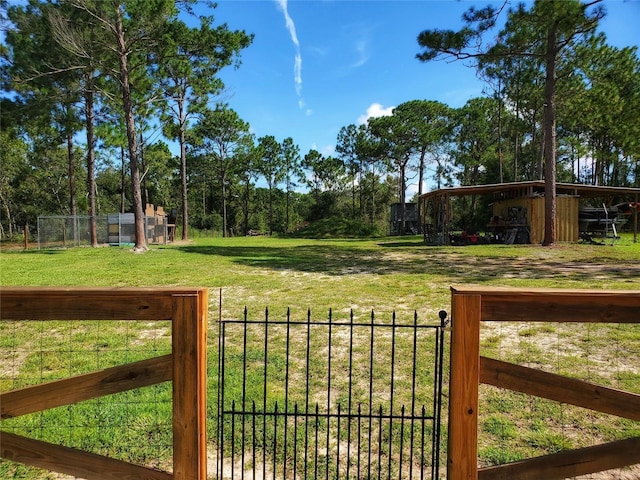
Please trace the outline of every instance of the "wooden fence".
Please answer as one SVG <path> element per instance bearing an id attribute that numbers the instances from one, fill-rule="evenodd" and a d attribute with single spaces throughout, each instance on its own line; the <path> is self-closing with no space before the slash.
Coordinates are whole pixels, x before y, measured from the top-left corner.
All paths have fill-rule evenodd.
<path id="1" fill-rule="evenodd" d="M 167 381 L 173 381 L 173 474 L 106 457 L 5 432 L 0 432 L 0 456 L 9 460 L 87 479 L 101 479 L 206 480 L 206 346 L 208 301 L 206 289 L 180 288 L 160 289 L 36 288 L 3 287 L 0 293 L 0 320 L 167 320 L 172 322 L 172 354 L 136 362 L 86 374 L 6 392 L 0 393 L 0 418 L 6 419 Z"/>
<path id="2" fill-rule="evenodd" d="M 601 291 L 534 289 L 452 288 L 452 320 L 448 458 L 448 480 L 547 479 L 562 479 L 640 463 L 640 438 L 633 438 L 585 448 L 567 451 L 487 468 L 478 468 L 478 402 L 479 382 L 634 420 L 640 420 L 640 395 L 613 389 L 480 356 L 480 324 L 487 321 L 508 322 L 565 322 L 628 323 L 640 324 L 640 291 Z"/>

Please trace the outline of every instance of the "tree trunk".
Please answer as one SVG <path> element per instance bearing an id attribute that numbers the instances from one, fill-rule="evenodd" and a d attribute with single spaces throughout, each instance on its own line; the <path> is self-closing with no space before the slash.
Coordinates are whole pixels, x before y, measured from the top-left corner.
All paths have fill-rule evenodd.
<path id="1" fill-rule="evenodd" d="M 130 167 L 132 178 L 133 204 L 135 223 L 135 240 L 134 251 L 139 252 L 143 252 L 148 249 L 145 236 L 144 215 L 142 201 L 140 175 L 138 161 L 137 142 L 133 112 L 130 84 L 129 85 L 128 53 L 124 35 L 121 6 L 117 1 L 113 3 L 116 10 L 116 35 L 117 49 L 119 58 L 120 80 L 123 100 L 124 114 L 129 151 Z"/>
<path id="2" fill-rule="evenodd" d="M 418 195 L 417 215 L 418 221 L 418 233 L 423 233 L 422 216 L 422 203 L 420 200 L 420 198 L 423 193 L 424 172 L 425 166 L 426 148 L 424 145 L 421 150 L 419 165 L 419 172 Z"/>
<path id="3" fill-rule="evenodd" d="M 5 213 L 5 217 L 7 225 L 8 231 L 8 235 L 11 236 L 13 231 L 12 228 L 12 219 L 10 206 L 9 202 L 4 196 L 0 188 L 0 203 Z M 0 239 L 4 239 L 7 233 L 2 226 L 2 222 L 0 222 Z"/>
<path id="4" fill-rule="evenodd" d="M 355 172 L 352 171 L 352 219 L 356 220 L 356 213 L 355 204 L 356 194 L 355 179 L 356 177 Z"/>
<path id="5" fill-rule="evenodd" d="M 79 240 L 78 235 L 77 219 L 76 194 L 75 171 L 75 161 L 73 141 L 73 136 L 71 130 L 67 126 L 66 130 L 67 138 L 68 160 L 69 202 L 69 212 L 73 219 L 72 226 L 72 233 L 74 245 L 77 245 Z"/>
<path id="6" fill-rule="evenodd" d="M 375 171 L 375 162 L 376 161 L 372 162 L 372 184 L 371 195 L 372 209 L 370 218 L 370 222 L 371 226 L 373 226 L 375 222 L 376 207 L 375 200 L 375 188 L 376 184 Z"/>
<path id="7" fill-rule="evenodd" d="M 186 136 L 185 132 L 186 124 L 186 115 L 184 111 L 184 106 L 183 102 L 179 102 L 178 106 L 179 110 L 179 115 L 180 129 L 179 133 L 180 153 L 181 182 L 182 218 L 182 233 L 181 240 L 188 240 L 188 192 L 186 158 Z"/>
<path id="8" fill-rule="evenodd" d="M 556 162 L 555 158 L 556 142 L 555 99 L 556 68 L 557 48 L 557 26 L 552 23 L 547 33 L 546 68 L 545 91 L 544 128 L 545 178 L 545 232 L 543 246 L 550 246 L 556 243 Z"/>
<path id="9" fill-rule="evenodd" d="M 513 181 L 516 182 L 518 181 L 518 171 L 519 163 L 518 165 L 519 153 L 519 136 L 518 127 L 520 118 L 519 105 L 519 91 L 516 98 L 515 111 L 515 125 L 514 132 L 515 130 L 514 139 L 514 174 Z"/>
<path id="10" fill-rule="evenodd" d="M 89 227 L 91 247 L 98 247 L 96 219 L 96 192 L 95 169 L 95 150 L 94 127 L 94 103 L 93 86 L 90 78 L 88 78 L 85 94 L 85 107 L 86 127 L 87 149 L 87 186 L 89 202 Z"/>
<path id="11" fill-rule="evenodd" d="M 270 178 L 268 183 L 269 191 L 269 236 L 272 236 L 273 232 L 273 192 L 272 194 L 273 188 L 272 181 Z"/>
<path id="12" fill-rule="evenodd" d="M 406 182 L 405 177 L 406 165 L 406 161 L 400 168 L 399 188 L 400 214 L 400 235 L 405 235 L 406 231 Z"/>
<path id="13" fill-rule="evenodd" d="M 500 183 L 504 183 L 503 164 L 502 136 L 502 102 L 503 104 L 502 95 L 502 90 L 500 82 L 498 85 L 498 94 L 499 98 L 498 107 L 498 149 L 499 169 L 499 173 Z"/>
<path id="14" fill-rule="evenodd" d="M 243 201 L 243 214 L 244 234 L 247 235 L 249 230 L 249 214 L 250 192 L 250 180 L 247 176 L 246 180 L 244 196 Z"/>
<path id="15" fill-rule="evenodd" d="M 291 188 L 290 190 L 289 181 L 290 181 L 288 178 L 287 182 L 286 201 L 286 205 L 285 226 L 285 233 L 289 233 L 290 223 L 290 194 Z"/>
<path id="16" fill-rule="evenodd" d="M 139 145 L 140 159 L 139 163 L 142 169 L 143 173 L 141 179 L 141 185 L 142 201 L 143 207 L 150 203 L 149 198 L 147 186 L 146 177 L 147 170 L 144 157 L 144 150 L 145 148 L 143 135 L 141 132 L 139 136 L 140 141 Z"/>
<path id="17" fill-rule="evenodd" d="M 124 147 L 121 146 L 121 188 L 120 209 L 120 213 L 125 213 L 126 205 L 126 164 L 125 160 Z"/>
<path id="18" fill-rule="evenodd" d="M 363 183 L 363 163 L 360 159 L 358 169 L 358 184 L 359 186 L 358 191 L 359 213 L 361 221 L 365 222 L 365 210 L 363 198 L 363 192 L 364 188 Z"/>
<path id="19" fill-rule="evenodd" d="M 75 160 L 73 139 L 73 135 L 69 127 L 66 131 L 67 137 L 68 160 L 69 200 L 69 207 L 70 215 L 75 216 L 77 215 L 76 197 L 75 168 Z"/>
<path id="20" fill-rule="evenodd" d="M 223 229 L 223 237 L 228 237 L 227 212 L 227 202 L 226 179 L 226 172 L 221 165 L 221 176 L 220 174 L 221 180 L 222 211 Z M 222 165 L 223 161 L 221 156 L 220 161 Z"/>

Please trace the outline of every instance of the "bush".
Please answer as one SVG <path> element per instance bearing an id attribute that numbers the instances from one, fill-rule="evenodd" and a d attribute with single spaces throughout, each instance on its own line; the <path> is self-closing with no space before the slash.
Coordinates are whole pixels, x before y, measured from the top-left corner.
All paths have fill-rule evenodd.
<path id="1" fill-rule="evenodd" d="M 287 236 L 299 238 L 354 238 L 377 237 L 383 236 L 383 233 L 375 226 L 356 220 L 351 220 L 340 217 L 332 217 L 309 223 Z"/>

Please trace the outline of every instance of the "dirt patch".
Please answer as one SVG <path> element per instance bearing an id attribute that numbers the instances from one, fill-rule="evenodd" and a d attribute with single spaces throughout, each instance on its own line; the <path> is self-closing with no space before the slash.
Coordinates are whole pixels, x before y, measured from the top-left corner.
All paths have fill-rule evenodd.
<path id="1" fill-rule="evenodd" d="M 611 470 L 577 477 L 573 480 L 636 480 L 640 479 L 640 465 L 636 465 L 628 468 Z"/>
<path id="2" fill-rule="evenodd" d="M 24 350 L 10 351 L 3 351 L 0 355 L 0 378 L 15 378 L 19 373 L 22 366 L 29 355 L 28 350 L 22 349 Z"/>

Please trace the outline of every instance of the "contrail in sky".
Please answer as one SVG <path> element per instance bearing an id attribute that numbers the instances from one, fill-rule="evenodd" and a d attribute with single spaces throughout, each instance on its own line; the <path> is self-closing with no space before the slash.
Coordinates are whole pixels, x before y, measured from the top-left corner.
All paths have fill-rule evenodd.
<path id="1" fill-rule="evenodd" d="M 291 38 L 295 48 L 294 73 L 294 80 L 296 93 L 299 99 L 299 104 L 300 108 L 304 108 L 304 101 L 301 94 L 302 90 L 302 57 L 300 51 L 300 44 L 297 37 L 295 25 L 288 12 L 287 4 L 287 0 L 276 0 L 277 3 L 284 15 L 286 26 L 289 31 Z"/>

